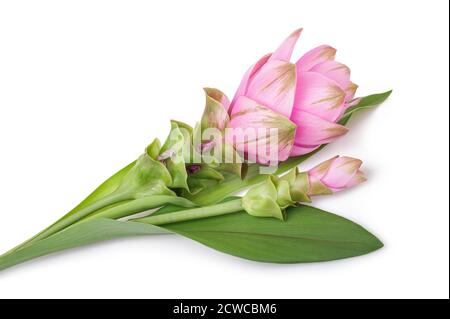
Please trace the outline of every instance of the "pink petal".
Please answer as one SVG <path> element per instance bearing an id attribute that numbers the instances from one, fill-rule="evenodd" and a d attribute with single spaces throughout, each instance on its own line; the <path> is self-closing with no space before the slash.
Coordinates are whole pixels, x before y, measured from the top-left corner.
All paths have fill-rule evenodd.
<path id="1" fill-rule="evenodd" d="M 336 156 L 332 158 L 319 164 L 313 168 L 308 171 L 309 175 L 312 176 L 313 176 L 320 180 L 321 179 L 323 178 L 328 171 L 331 166 L 331 165 L 335 159 L 339 157 L 340 156 Z"/>
<path id="2" fill-rule="evenodd" d="M 351 181 L 358 171 L 363 161 L 348 157 L 340 157 L 333 160 L 330 167 L 325 175 L 322 179 L 322 182 L 326 185 L 332 188 L 345 188 L 347 184 Z"/>
<path id="3" fill-rule="evenodd" d="M 277 113 L 255 101 L 243 96 L 237 99 L 232 111 L 228 128 L 226 134 L 226 141 L 234 145 L 241 154 L 246 154 L 248 158 L 253 159 L 260 163 L 264 163 L 268 161 L 281 161 L 286 160 L 289 156 L 294 140 L 296 125 L 287 118 Z M 276 130 L 278 139 L 275 141 L 270 139 L 267 135 L 271 129 Z"/>
<path id="4" fill-rule="evenodd" d="M 309 71 L 316 65 L 320 63 L 334 59 L 336 53 L 336 49 L 335 49 L 330 46 L 326 45 L 321 46 L 317 47 L 308 52 L 300 58 L 296 64 L 299 70 L 303 72 Z"/>
<path id="5" fill-rule="evenodd" d="M 299 74 L 297 82 L 297 86 L 294 104 L 294 108 L 308 112 L 326 120 L 334 122 L 338 119 L 341 114 L 344 107 L 345 93 L 336 82 L 316 72 L 304 72 Z"/>
<path id="6" fill-rule="evenodd" d="M 328 143 L 347 133 L 348 129 L 344 126 L 328 121 L 307 112 L 294 109 L 291 119 L 293 122 L 297 124 L 297 130 L 294 144 L 306 146 L 315 146 Z"/>
<path id="7" fill-rule="evenodd" d="M 307 154 L 315 150 L 320 147 L 320 145 L 312 146 L 306 146 L 299 144 L 294 143 L 294 144 L 291 150 L 290 157 L 293 157 L 302 155 Z"/>
<path id="8" fill-rule="evenodd" d="M 350 82 L 345 90 L 346 94 L 345 100 L 348 102 L 349 101 L 353 99 L 356 93 L 358 87 L 359 86 L 352 82 Z"/>
<path id="9" fill-rule="evenodd" d="M 243 78 L 241 81 L 240 85 L 237 90 L 231 103 L 229 110 L 231 111 L 238 97 L 242 96 L 246 94 L 249 83 L 253 77 L 268 60 L 272 54 L 268 54 L 264 56 L 248 69 Z"/>
<path id="10" fill-rule="evenodd" d="M 294 31 L 278 48 L 272 55 L 269 60 L 269 61 L 274 60 L 280 60 L 284 61 L 289 62 L 296 43 L 302 31 L 302 28 L 299 29 Z"/>
<path id="11" fill-rule="evenodd" d="M 313 67 L 311 71 L 321 74 L 337 83 L 343 91 L 347 90 L 350 84 L 350 69 L 345 65 L 335 61 L 329 60 L 331 61 L 326 61 L 318 64 Z"/>
<path id="12" fill-rule="evenodd" d="M 294 101 L 296 85 L 296 69 L 294 64 L 288 62 L 277 60 L 271 60 L 266 63 L 252 79 L 247 91 L 246 96 L 247 96 L 281 114 L 287 117 L 289 117 L 292 111 Z"/>

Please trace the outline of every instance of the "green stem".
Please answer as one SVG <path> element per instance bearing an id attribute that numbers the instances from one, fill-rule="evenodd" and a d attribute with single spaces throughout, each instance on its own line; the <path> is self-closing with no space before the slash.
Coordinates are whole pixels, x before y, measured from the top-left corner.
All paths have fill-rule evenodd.
<path id="1" fill-rule="evenodd" d="M 237 212 L 242 210 L 242 199 L 237 199 L 214 205 L 190 209 L 177 212 L 170 213 L 153 216 L 132 220 L 133 221 L 151 224 L 154 225 L 161 225 L 192 220 L 199 219 L 221 215 Z"/>
<path id="2" fill-rule="evenodd" d="M 144 197 L 133 200 L 120 205 L 109 208 L 93 214 L 87 217 L 85 220 L 89 220 L 93 218 L 97 218 L 102 217 L 107 218 L 116 219 L 124 217 L 162 206 L 169 203 L 179 206 L 186 207 L 191 207 L 196 206 L 191 202 L 185 198 L 163 195 L 154 195 L 152 196 Z"/>
<path id="3" fill-rule="evenodd" d="M 39 240 L 46 238 L 67 227 L 85 217 L 98 210 L 113 204 L 133 198 L 130 194 L 126 193 L 113 193 L 81 209 L 75 213 L 60 220 L 55 223 L 36 235 L 30 239 L 10 250 L 5 255 L 11 253 Z"/>

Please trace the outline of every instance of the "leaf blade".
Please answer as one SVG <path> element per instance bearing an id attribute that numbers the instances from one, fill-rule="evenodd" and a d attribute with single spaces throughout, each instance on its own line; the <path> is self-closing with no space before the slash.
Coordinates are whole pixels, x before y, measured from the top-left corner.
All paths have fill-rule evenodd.
<path id="1" fill-rule="evenodd" d="M 382 103 L 391 95 L 392 91 L 393 90 L 390 90 L 385 92 L 381 93 L 374 94 L 363 97 L 360 100 L 357 104 L 347 109 L 345 113 L 342 117 L 339 122 L 340 123 L 345 125 L 353 114 L 354 113 L 359 111 L 362 110 L 374 107 Z"/>
<path id="2" fill-rule="evenodd" d="M 73 225 L 51 236 L 11 253 L 0 256 L 0 271 L 26 261 L 45 255 L 59 251 L 85 245 L 107 240 L 124 237 L 149 235 L 166 234 L 171 232 L 159 227 L 147 224 L 120 221 L 104 218 L 99 218 L 85 221 Z"/>
<path id="3" fill-rule="evenodd" d="M 199 242 L 209 247 L 231 255 L 260 262 L 283 263 L 298 263 L 327 261 L 363 255 L 381 248 L 383 244 L 377 238 L 362 227 L 342 217 L 308 206 L 302 206 L 289 209 L 287 222 L 281 222 L 274 219 L 255 218 L 245 213 L 239 213 L 163 226 L 164 228 Z"/>

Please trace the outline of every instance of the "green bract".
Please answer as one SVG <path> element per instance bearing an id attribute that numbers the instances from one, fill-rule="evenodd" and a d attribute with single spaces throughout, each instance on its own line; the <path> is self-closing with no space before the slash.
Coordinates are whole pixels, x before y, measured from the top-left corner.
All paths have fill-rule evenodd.
<path id="1" fill-rule="evenodd" d="M 284 218 L 282 210 L 278 201 L 278 190 L 272 181 L 271 177 L 267 177 L 265 181 L 259 185 L 251 188 L 247 193 L 242 199 L 242 205 L 246 212 L 253 216 L 260 217 L 274 217 L 282 220 L 286 219 Z M 285 201 L 282 197 L 281 202 Z"/>

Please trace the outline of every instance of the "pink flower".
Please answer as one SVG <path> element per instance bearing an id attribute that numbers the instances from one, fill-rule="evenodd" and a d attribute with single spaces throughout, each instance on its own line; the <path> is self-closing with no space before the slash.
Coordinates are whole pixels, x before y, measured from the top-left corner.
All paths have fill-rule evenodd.
<path id="1" fill-rule="evenodd" d="M 355 186 L 367 180 L 366 179 L 362 171 L 359 170 L 362 164 L 361 160 L 343 156 L 343 157 L 336 156 L 320 164 L 312 169 L 308 172 L 309 182 L 309 188 L 308 195 L 317 195 L 336 192 Z"/>
<path id="2" fill-rule="evenodd" d="M 260 113 L 248 111 L 257 107 L 277 113 L 277 123 L 284 117 L 285 123 L 293 123 L 295 127 L 295 137 L 292 141 L 282 144 L 279 153 L 279 160 L 282 161 L 291 156 L 296 156 L 308 153 L 316 149 L 323 144 L 328 143 L 345 134 L 348 129 L 336 123 L 341 117 L 354 96 L 357 86 L 350 81 L 350 71 L 348 67 L 334 60 L 336 50 L 328 45 L 323 45 L 313 49 L 305 54 L 294 64 L 289 61 L 295 45 L 301 33 L 302 28 L 292 33 L 280 46 L 275 52 L 264 56 L 247 71 L 228 109 L 231 126 L 254 127 L 263 121 L 255 119 Z M 289 136 L 292 134 L 283 134 Z"/>
<path id="3" fill-rule="evenodd" d="M 239 100 L 237 105 L 239 106 L 233 114 L 228 113 L 230 104 L 225 94 L 216 89 L 209 88 L 205 88 L 206 100 L 206 104 L 201 123 L 202 130 L 206 130 L 209 128 L 214 128 L 225 132 L 225 140 L 228 144 L 233 145 L 243 158 L 252 162 L 256 162 L 264 164 L 270 164 L 277 163 L 288 158 L 294 142 L 296 125 L 286 117 L 257 102 L 244 96 Z M 212 141 L 204 141 L 204 145 L 209 145 Z"/>

